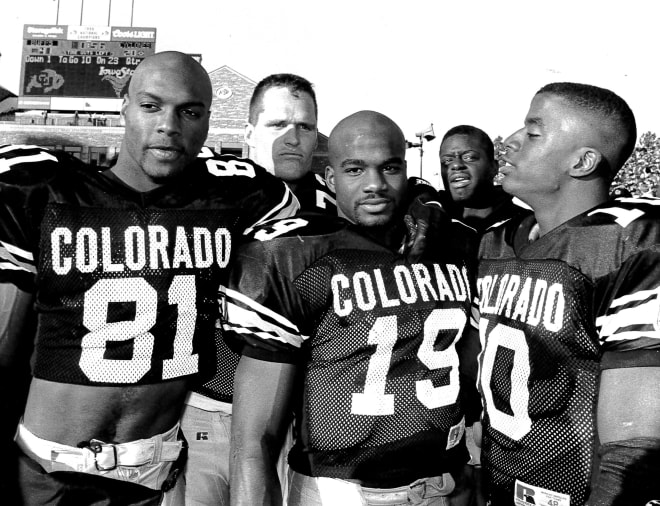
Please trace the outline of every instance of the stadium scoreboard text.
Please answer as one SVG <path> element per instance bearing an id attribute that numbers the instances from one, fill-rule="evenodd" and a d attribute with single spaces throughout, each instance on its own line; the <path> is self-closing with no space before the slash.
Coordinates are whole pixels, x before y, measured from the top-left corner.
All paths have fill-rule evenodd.
<path id="1" fill-rule="evenodd" d="M 136 67 L 145 57 L 155 53 L 156 28 L 101 26 L 37 25 L 24 25 L 20 97 L 38 103 L 52 100 L 57 97 L 101 98 L 120 99 L 125 93 L 127 84 Z"/>

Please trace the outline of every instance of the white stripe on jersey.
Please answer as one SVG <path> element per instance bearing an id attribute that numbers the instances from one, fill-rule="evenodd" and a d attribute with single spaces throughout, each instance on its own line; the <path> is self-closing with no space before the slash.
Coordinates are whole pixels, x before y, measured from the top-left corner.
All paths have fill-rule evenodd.
<path id="1" fill-rule="evenodd" d="M 308 336 L 301 336 L 300 331 L 297 326 L 283 316 L 243 295 L 235 290 L 227 289 L 225 293 L 227 297 L 227 320 L 235 332 L 246 333 L 247 331 L 239 331 L 243 327 L 261 328 L 263 332 L 269 333 L 266 337 L 281 336 L 278 340 L 299 348 L 302 341 L 306 340 Z M 245 309 L 232 302 L 233 299 L 250 309 Z"/>
<path id="2" fill-rule="evenodd" d="M 227 321 L 223 325 L 224 330 L 241 334 L 249 334 L 254 335 L 265 341 L 277 341 L 288 344 L 300 349 L 302 343 L 308 337 L 289 332 L 282 327 L 264 320 L 256 311 L 245 309 L 227 301 Z M 253 303 L 252 305 L 260 308 L 265 314 L 268 310 L 262 306 Z"/>
<path id="3" fill-rule="evenodd" d="M 286 184 L 282 182 L 282 183 L 285 188 L 285 193 L 279 204 L 273 207 L 272 209 L 244 231 L 243 234 L 246 235 L 252 232 L 253 228 L 266 222 L 272 220 L 287 218 L 294 216 L 299 211 L 300 207 L 298 200 Z"/>
<path id="4" fill-rule="evenodd" d="M 3 241 L 0 241 L 0 245 L 10 253 L 21 257 L 27 261 L 33 261 L 34 257 L 32 253 L 26 250 L 24 250 Z M 0 250 L 1 252 L 1 247 Z"/>
<path id="5" fill-rule="evenodd" d="M 660 286 L 652 290 L 641 290 L 634 293 L 625 295 L 612 301 L 609 309 L 621 308 L 610 314 L 601 316 L 596 319 L 596 326 L 600 328 L 599 337 L 602 342 L 610 341 L 618 341 L 638 339 L 643 337 L 660 339 Z"/>
<path id="6" fill-rule="evenodd" d="M 11 169 L 13 165 L 24 163 L 29 163 L 50 160 L 57 161 L 57 158 L 48 152 L 42 151 L 38 153 L 30 155 L 17 156 L 7 159 L 4 158 L 0 159 L 0 173 L 3 173 Z M 37 146 L 20 145 L 22 146 L 7 146 L 3 148 L 0 148 L 0 154 L 12 151 L 19 152 L 24 149 L 41 149 Z"/>
<path id="7" fill-rule="evenodd" d="M 23 270 L 31 273 L 36 274 L 36 267 L 34 264 L 34 258 L 31 252 L 21 249 L 0 240 L 0 259 L 6 260 L 0 263 L 0 270 Z"/>
<path id="8" fill-rule="evenodd" d="M 29 272 L 36 274 L 36 269 L 32 268 L 26 268 L 25 266 L 21 266 L 8 262 L 4 262 L 0 261 L 0 270 L 21 270 Z"/>

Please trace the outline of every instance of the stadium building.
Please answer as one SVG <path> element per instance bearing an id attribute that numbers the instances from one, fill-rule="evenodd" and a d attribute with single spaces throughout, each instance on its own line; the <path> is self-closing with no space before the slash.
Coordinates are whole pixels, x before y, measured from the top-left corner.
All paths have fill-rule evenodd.
<path id="1" fill-rule="evenodd" d="M 20 85 L 18 95 L 3 89 L 0 95 L 0 144 L 32 144 L 66 151 L 93 165 L 109 165 L 119 151 L 124 132 L 119 113 L 131 74 L 141 59 L 155 52 L 156 29 L 135 27 L 94 27 L 62 25 L 24 25 L 23 53 Z M 209 73 L 214 93 L 209 133 L 206 145 L 221 153 L 228 153 L 246 157 L 249 151 L 243 137 L 252 93 L 257 83 L 226 65 Z M 327 163 L 327 136 L 319 134 L 319 141 L 313 157 L 313 171 L 323 174 Z"/>

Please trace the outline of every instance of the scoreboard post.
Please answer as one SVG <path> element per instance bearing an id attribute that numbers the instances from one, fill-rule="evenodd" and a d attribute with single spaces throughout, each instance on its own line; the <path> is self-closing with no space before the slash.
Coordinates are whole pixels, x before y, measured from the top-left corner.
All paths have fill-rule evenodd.
<path id="1" fill-rule="evenodd" d="M 155 53 L 156 39 L 156 28 L 108 26 L 36 25 L 24 25 L 22 60 L 18 107 L 22 109 L 44 109 L 68 111 L 99 110 L 118 111 L 129 80 L 138 64 L 146 57 Z"/>

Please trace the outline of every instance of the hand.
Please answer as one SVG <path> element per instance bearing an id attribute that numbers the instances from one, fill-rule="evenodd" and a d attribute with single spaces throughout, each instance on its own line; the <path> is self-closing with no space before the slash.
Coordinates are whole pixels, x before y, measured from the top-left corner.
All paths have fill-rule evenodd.
<path id="1" fill-rule="evenodd" d="M 436 201 L 423 201 L 421 197 L 416 197 L 409 207 L 404 217 L 404 221 L 407 232 L 405 243 L 404 252 L 408 260 L 412 263 L 419 261 L 422 257 L 429 245 L 433 243 L 438 244 L 439 232 L 443 225 L 449 224 L 449 218 L 447 214 L 440 203 Z"/>

